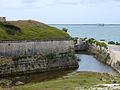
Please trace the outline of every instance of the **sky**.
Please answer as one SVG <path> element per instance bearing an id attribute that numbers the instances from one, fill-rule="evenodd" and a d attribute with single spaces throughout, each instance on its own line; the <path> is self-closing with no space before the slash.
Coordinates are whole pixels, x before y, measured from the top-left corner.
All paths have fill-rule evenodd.
<path id="1" fill-rule="evenodd" d="M 46 23 L 47 24 L 81 24 L 104 23 L 109 23 L 107 24 L 114 23 L 120 23 L 120 0 L 0 0 L 0 16 L 4 16 L 7 17 L 7 20 L 23 20 L 30 19 L 35 20 Z"/>

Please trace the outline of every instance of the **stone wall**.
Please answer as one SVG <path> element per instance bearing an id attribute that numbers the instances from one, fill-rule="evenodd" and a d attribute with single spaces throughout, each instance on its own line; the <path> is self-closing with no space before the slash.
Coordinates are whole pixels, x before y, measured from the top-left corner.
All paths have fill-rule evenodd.
<path id="1" fill-rule="evenodd" d="M 6 17 L 0 17 L 0 21 L 2 22 L 6 21 Z"/>
<path id="2" fill-rule="evenodd" d="M 83 41 L 81 41 L 75 45 L 75 51 L 78 52 L 83 51 L 87 51 L 88 49 L 88 45 Z"/>
<path id="3" fill-rule="evenodd" d="M 74 45 L 73 41 L 69 40 L 64 40 L 66 41 L 18 41 L 1 41 L 0 44 L 0 75 L 4 75 L 19 74 L 32 73 L 37 72 L 41 72 L 46 71 L 59 69 L 64 68 L 77 68 L 78 66 L 78 64 L 75 58 L 74 53 Z"/>
<path id="4" fill-rule="evenodd" d="M 107 63 L 111 65 L 111 67 L 112 67 L 120 73 L 120 46 L 118 45 L 109 45 L 108 48 L 111 58 L 110 59 Z"/>
<path id="5" fill-rule="evenodd" d="M 80 45 L 76 46 L 75 50 L 76 50 L 80 51 L 85 50 L 90 54 L 92 54 L 96 59 L 97 57 L 97 61 L 98 60 L 109 65 L 118 72 L 120 73 L 120 46 L 118 45 L 108 45 L 108 49 L 106 49 L 102 47 L 100 49 L 100 47 L 93 44 L 78 44 Z M 82 40 L 81 43 L 83 43 Z M 84 48 L 85 47 L 87 48 Z"/>
<path id="6" fill-rule="evenodd" d="M 107 61 L 111 59 L 110 58 L 109 54 L 107 50 L 101 47 L 101 49 L 99 46 L 97 47 L 93 45 L 89 45 L 89 47 L 88 52 L 94 56 L 96 58 L 98 58 L 96 59 L 104 63 L 108 64 Z"/>
<path id="7" fill-rule="evenodd" d="M 120 47 L 116 45 L 108 45 L 108 50 L 107 50 L 103 48 L 102 49 L 95 47 L 91 45 L 89 47 L 89 52 L 95 56 L 98 60 L 105 63 L 109 65 L 118 72 L 120 73 Z"/>
<path id="8" fill-rule="evenodd" d="M 0 56 L 6 57 L 15 56 L 19 56 L 30 55 L 43 54 L 56 53 L 65 52 L 69 50 L 69 49 L 72 50 L 74 49 L 74 46 L 73 41 L 69 41 L 65 40 L 66 41 L 19 41 L 21 42 L 13 41 L 4 41 L 2 42 L 1 40 L 0 45 Z"/>

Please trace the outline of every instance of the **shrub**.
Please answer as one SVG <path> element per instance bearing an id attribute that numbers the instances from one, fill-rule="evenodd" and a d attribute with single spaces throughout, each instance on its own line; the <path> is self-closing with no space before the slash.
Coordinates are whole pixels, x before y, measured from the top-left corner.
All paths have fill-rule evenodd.
<path id="1" fill-rule="evenodd" d="M 90 44 L 92 44 L 96 42 L 97 41 L 93 38 L 91 38 L 86 41 L 86 42 Z"/>
<path id="2" fill-rule="evenodd" d="M 87 37 L 86 37 L 82 39 L 82 41 L 86 41 L 87 39 Z"/>
<path id="3" fill-rule="evenodd" d="M 120 45 L 120 43 L 118 42 L 116 42 L 116 45 Z"/>
<path id="4" fill-rule="evenodd" d="M 102 41 L 106 41 L 103 39 L 99 40 Z"/>
<path id="5" fill-rule="evenodd" d="M 74 40 L 74 44 L 77 44 L 77 41 L 78 37 L 75 37 Z"/>
<path id="6" fill-rule="evenodd" d="M 69 30 L 66 28 L 61 29 L 65 32 L 67 32 Z"/>
<path id="7" fill-rule="evenodd" d="M 113 41 L 109 41 L 108 44 L 115 44 L 115 42 Z"/>

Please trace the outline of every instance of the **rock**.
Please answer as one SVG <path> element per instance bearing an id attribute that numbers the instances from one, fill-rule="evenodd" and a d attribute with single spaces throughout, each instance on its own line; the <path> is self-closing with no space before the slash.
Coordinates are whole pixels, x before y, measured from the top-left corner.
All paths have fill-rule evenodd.
<path id="1" fill-rule="evenodd" d="M 1 79 L 0 81 L 0 85 L 3 86 L 10 86 L 12 83 L 12 81 L 7 79 Z"/>
<path id="2" fill-rule="evenodd" d="M 19 85 L 24 85 L 24 83 L 20 81 L 18 81 L 14 84 L 18 86 Z"/>
<path id="3" fill-rule="evenodd" d="M 15 77 L 16 79 L 20 79 L 20 77 Z"/>

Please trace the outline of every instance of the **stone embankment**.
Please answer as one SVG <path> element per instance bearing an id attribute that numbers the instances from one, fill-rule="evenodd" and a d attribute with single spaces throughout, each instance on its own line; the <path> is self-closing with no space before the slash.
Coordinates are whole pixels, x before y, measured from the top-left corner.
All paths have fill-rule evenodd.
<path id="1" fill-rule="evenodd" d="M 111 57 L 110 61 L 106 62 L 109 64 L 116 70 L 120 73 L 120 46 L 118 45 L 109 45 L 108 48 L 109 54 L 110 52 L 110 57 Z"/>
<path id="2" fill-rule="evenodd" d="M 62 69 L 67 68 L 76 68 L 78 67 L 78 63 L 75 57 L 74 52 L 74 45 L 73 41 L 69 40 L 64 40 L 62 41 L 28 41 L 30 42 L 22 41 L 23 42 L 12 41 L 0 42 L 0 76 L 8 75 L 23 74 L 29 73 L 42 72 L 52 70 Z"/>
<path id="3" fill-rule="evenodd" d="M 82 42 L 79 42 L 79 43 L 75 45 L 75 50 L 76 52 L 83 51 L 87 51 L 88 49 L 88 45 L 84 42 L 80 41 Z"/>
<path id="4" fill-rule="evenodd" d="M 103 62 L 109 65 L 113 68 L 118 72 L 120 73 L 120 46 L 116 45 L 108 45 L 108 49 L 104 49 L 104 48 L 99 49 L 99 48 L 94 46 L 90 46 L 89 49 L 90 53 L 92 53 L 96 58 L 102 62 Z"/>

